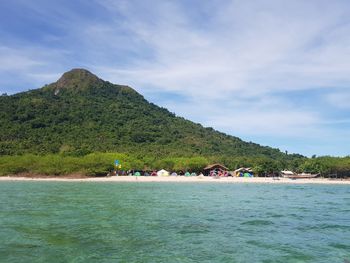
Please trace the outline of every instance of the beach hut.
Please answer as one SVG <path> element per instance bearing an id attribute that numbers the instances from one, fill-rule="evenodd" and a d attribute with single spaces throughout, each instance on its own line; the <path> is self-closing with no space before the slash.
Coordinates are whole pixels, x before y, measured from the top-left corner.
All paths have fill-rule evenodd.
<path id="1" fill-rule="evenodd" d="M 157 172 L 157 176 L 169 176 L 169 172 L 163 169 L 162 169 Z"/>
<path id="2" fill-rule="evenodd" d="M 216 163 L 214 164 L 209 165 L 204 168 L 204 175 L 208 176 L 208 175 L 212 174 L 210 175 L 218 174 L 220 172 L 224 172 L 228 170 L 228 168 L 221 164 Z"/>

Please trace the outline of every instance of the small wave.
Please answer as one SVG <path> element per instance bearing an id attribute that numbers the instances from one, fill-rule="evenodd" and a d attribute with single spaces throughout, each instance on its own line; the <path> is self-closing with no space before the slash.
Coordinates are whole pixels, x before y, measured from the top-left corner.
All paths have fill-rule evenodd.
<path id="1" fill-rule="evenodd" d="M 254 240 L 250 240 L 246 242 L 247 244 L 255 246 L 266 249 L 271 249 L 275 248 L 275 245 L 269 244 L 265 242 Z"/>
<path id="2" fill-rule="evenodd" d="M 298 227 L 297 229 L 302 231 L 313 230 L 327 230 L 331 229 L 342 230 L 350 230 L 350 226 L 346 225 L 330 224 L 319 224 L 319 225 Z"/>
<path id="3" fill-rule="evenodd" d="M 331 244 L 330 245 L 330 246 L 338 249 L 343 249 L 348 251 L 349 249 L 350 251 L 350 246 L 349 244 L 337 243 L 333 243 Z"/>
<path id="4" fill-rule="evenodd" d="M 246 221 L 241 224 L 244 225 L 252 225 L 256 226 L 265 225 L 271 225 L 275 224 L 271 221 L 267 220 L 248 220 L 250 221 Z"/>
<path id="5" fill-rule="evenodd" d="M 202 234 L 209 233 L 210 231 L 205 229 L 199 230 L 201 229 L 191 229 L 193 230 L 189 229 L 187 230 L 182 230 L 177 233 L 180 234 Z"/>
<path id="6" fill-rule="evenodd" d="M 202 234 L 209 233 L 209 226 L 200 224 L 199 225 L 195 224 L 197 225 L 187 225 L 182 227 L 180 231 L 177 232 L 180 234 Z"/>
<path id="7" fill-rule="evenodd" d="M 272 213 L 267 213 L 267 216 L 274 218 L 280 218 L 284 217 L 284 215 Z"/>

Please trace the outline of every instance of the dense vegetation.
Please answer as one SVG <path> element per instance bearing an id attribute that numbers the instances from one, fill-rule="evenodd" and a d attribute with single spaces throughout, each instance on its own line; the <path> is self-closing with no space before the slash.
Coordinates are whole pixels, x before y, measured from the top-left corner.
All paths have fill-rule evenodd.
<path id="1" fill-rule="evenodd" d="M 212 162 L 222 162 L 232 169 L 241 166 L 252 166 L 260 173 L 266 173 L 283 169 L 303 169 L 315 172 L 319 168 L 314 159 L 307 159 L 303 156 L 286 154 L 276 149 L 242 141 L 239 138 L 227 135 L 176 116 L 167 110 L 146 101 L 143 97 L 130 87 L 111 84 L 100 79 L 86 70 L 73 70 L 66 73 L 56 82 L 39 89 L 8 96 L 0 96 L 0 174 L 30 172 L 52 174 L 63 174 L 80 171 L 86 174 L 97 174 L 110 168 L 116 156 L 124 161 L 124 168 L 147 169 L 162 167 L 169 169 L 198 169 Z M 340 162 L 348 163 L 347 158 Z"/>
<path id="2" fill-rule="evenodd" d="M 26 154 L 18 156 L 0 156 L 0 175 L 31 173 L 32 174 L 57 175 L 61 175 L 78 173 L 83 175 L 94 176 L 105 175 L 114 168 L 113 163 L 116 159 L 120 160 L 123 170 L 146 170 L 150 171 L 164 168 L 170 171 L 191 171 L 200 172 L 207 165 L 218 160 L 216 157 L 207 158 L 202 156 L 192 157 L 171 157 L 161 158 L 146 156 L 140 157 L 130 154 L 104 153 L 94 153 L 83 156 L 68 156 L 61 154 L 50 154 L 41 156 L 30 154 Z M 277 173 L 283 169 L 290 169 L 299 172 L 307 171 L 313 173 L 321 173 L 322 176 L 335 176 L 342 177 L 349 176 L 350 166 L 350 157 L 345 158 L 323 157 L 308 159 L 299 159 L 292 162 L 277 161 L 266 158 L 231 157 L 220 160 L 224 164 L 231 170 L 244 166 L 247 167 L 252 167 L 256 175 L 263 176 Z"/>

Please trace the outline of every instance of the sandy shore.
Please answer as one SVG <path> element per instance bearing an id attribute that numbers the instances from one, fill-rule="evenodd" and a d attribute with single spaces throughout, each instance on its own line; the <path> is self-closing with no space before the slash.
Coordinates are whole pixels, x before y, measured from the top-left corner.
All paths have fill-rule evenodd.
<path id="1" fill-rule="evenodd" d="M 350 180 L 330 179 L 317 178 L 311 179 L 298 179 L 294 180 L 286 178 L 272 179 L 274 178 L 258 178 L 260 177 L 250 178 L 234 177 L 220 178 L 218 179 L 210 177 L 185 177 L 181 176 L 171 177 L 173 176 L 165 177 L 147 177 L 121 176 L 117 177 L 115 176 L 111 177 L 85 178 L 44 177 L 43 178 L 37 177 L 20 177 L 4 176 L 0 177 L 0 181 L 44 181 L 77 182 L 143 182 L 168 182 L 185 183 L 189 182 L 204 183 L 256 183 L 279 184 L 350 184 Z"/>

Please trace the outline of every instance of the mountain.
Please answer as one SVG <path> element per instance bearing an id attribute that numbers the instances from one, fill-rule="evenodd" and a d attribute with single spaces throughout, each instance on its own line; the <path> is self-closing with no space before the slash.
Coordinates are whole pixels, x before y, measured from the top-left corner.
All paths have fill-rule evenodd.
<path id="1" fill-rule="evenodd" d="M 162 157 L 167 156 L 224 156 L 228 157 L 243 156 L 256 157 L 260 156 L 276 159 L 290 159 L 301 156 L 287 155 L 276 149 L 242 141 L 241 139 L 207 128 L 175 115 L 167 110 L 148 102 L 144 97 L 128 86 L 117 85 L 104 81 L 88 71 L 83 69 L 74 69 L 66 73 L 56 82 L 38 89 L 28 91 L 9 96 L 3 94 L 0 98 L 0 155 L 11 155 L 29 153 L 41 154 L 54 153 L 62 153 L 76 155 L 82 155 L 93 152 L 110 152 L 135 153 Z"/>

